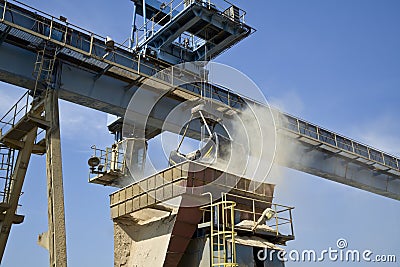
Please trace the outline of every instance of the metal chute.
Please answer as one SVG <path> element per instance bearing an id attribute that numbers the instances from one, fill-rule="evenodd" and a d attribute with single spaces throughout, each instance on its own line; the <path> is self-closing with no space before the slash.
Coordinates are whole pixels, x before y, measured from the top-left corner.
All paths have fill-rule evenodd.
<path id="1" fill-rule="evenodd" d="M 213 133 L 212 136 L 205 141 L 203 141 L 203 146 L 199 149 L 189 153 L 185 154 L 181 153 L 178 149 L 171 151 L 169 159 L 169 165 L 172 166 L 177 164 L 188 160 L 193 161 L 209 164 L 213 164 L 219 162 L 223 162 L 228 161 L 230 156 L 231 146 L 232 141 L 228 138 L 221 135 L 217 133 Z"/>
<path id="2" fill-rule="evenodd" d="M 176 150 L 171 151 L 169 159 L 169 165 L 172 166 L 185 161 L 194 161 L 210 165 L 226 165 L 230 160 L 232 151 L 233 151 L 232 147 L 234 144 L 228 132 L 224 134 L 215 131 L 216 125 L 220 124 L 221 119 L 213 114 L 204 105 L 200 105 L 192 109 L 192 116 L 183 133 L 182 138 Z M 187 134 L 190 123 L 196 119 L 199 119 L 201 123 L 201 139 L 200 137 L 201 144 L 199 149 L 186 154 L 179 151 L 183 141 Z"/>

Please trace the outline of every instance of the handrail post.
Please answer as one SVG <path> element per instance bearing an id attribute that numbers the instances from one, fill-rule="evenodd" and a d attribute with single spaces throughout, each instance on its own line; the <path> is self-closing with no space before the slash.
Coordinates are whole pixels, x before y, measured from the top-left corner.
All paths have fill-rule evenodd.
<path id="1" fill-rule="evenodd" d="M 67 42 L 68 28 L 68 23 L 66 23 L 64 37 L 64 44 L 65 46 Z"/>
<path id="2" fill-rule="evenodd" d="M 53 25 L 54 17 L 51 17 L 50 29 L 48 39 L 50 40 L 52 35 Z"/>
<path id="3" fill-rule="evenodd" d="M 170 4 L 170 13 L 169 11 L 170 15 L 170 22 L 172 19 L 172 6 L 173 8 L 172 3 L 174 1 L 171 1 Z"/>
<path id="4" fill-rule="evenodd" d="M 290 221 L 291 229 L 291 235 L 294 236 L 293 222 L 292 215 L 292 210 L 293 209 L 289 208 Z"/>
<path id="5" fill-rule="evenodd" d="M 4 21 L 5 20 L 5 16 L 7 5 L 7 0 L 4 2 L 2 17 L 1 21 Z"/>
<path id="6" fill-rule="evenodd" d="M 90 46 L 89 51 L 89 55 L 92 55 L 93 47 L 94 35 L 95 34 L 91 33 Z"/>
<path id="7" fill-rule="evenodd" d="M 138 47 L 139 41 L 138 42 L 139 38 L 139 30 L 137 30 L 135 34 L 136 34 L 135 43 L 135 49 L 139 48 Z"/>
<path id="8" fill-rule="evenodd" d="M 29 100 L 29 94 L 26 94 L 26 98 L 25 109 L 25 114 L 29 113 L 28 112 Z"/>
<path id="9" fill-rule="evenodd" d="M 276 223 L 276 234 L 279 235 L 279 231 L 278 229 L 279 225 L 277 213 L 276 210 L 277 212 L 277 204 L 274 204 L 275 215 L 274 213 L 275 217 Z"/>
<path id="10" fill-rule="evenodd" d="M 254 198 L 252 201 L 253 216 L 253 221 L 255 224 L 256 220 L 255 205 L 255 203 Z"/>

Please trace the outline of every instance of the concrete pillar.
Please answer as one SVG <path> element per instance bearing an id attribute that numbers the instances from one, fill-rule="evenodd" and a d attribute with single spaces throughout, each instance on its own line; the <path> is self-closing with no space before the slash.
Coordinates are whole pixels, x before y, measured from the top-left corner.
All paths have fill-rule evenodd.
<path id="1" fill-rule="evenodd" d="M 47 180 L 48 212 L 48 234 L 50 261 L 50 267 L 67 267 L 66 242 L 65 222 L 64 203 L 64 193 L 63 188 L 62 165 L 60 136 L 59 119 L 58 94 L 56 90 L 48 90 L 45 107 L 46 120 L 50 122 L 50 127 L 46 133 L 46 158 Z"/>

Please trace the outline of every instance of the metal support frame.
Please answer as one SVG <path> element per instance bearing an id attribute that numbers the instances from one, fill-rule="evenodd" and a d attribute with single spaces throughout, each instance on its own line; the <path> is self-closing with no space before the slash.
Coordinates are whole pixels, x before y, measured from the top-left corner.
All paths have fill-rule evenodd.
<path id="1" fill-rule="evenodd" d="M 144 33 L 144 40 L 148 39 L 147 38 L 147 29 L 146 14 L 146 0 L 143 0 L 143 25 L 144 25 L 143 29 Z"/>
<path id="2" fill-rule="evenodd" d="M 234 209 L 236 202 L 224 200 L 204 206 L 199 209 L 204 212 L 208 212 L 210 215 L 210 222 L 206 224 L 210 225 L 210 258 L 211 264 L 209 265 L 213 267 L 215 266 L 234 267 L 238 266 L 236 262 L 236 254 L 235 239 L 236 233 L 234 227 Z"/>
<path id="3" fill-rule="evenodd" d="M 7 203 L 10 207 L 6 210 L 4 218 L 1 223 L 0 238 L 0 262 L 3 257 L 7 241 L 10 233 L 11 227 L 14 221 L 15 215 L 18 205 L 19 198 L 21 194 L 22 188 L 24 182 L 27 169 L 31 156 L 38 128 L 34 127 L 26 136 L 24 139 L 25 146 L 19 151 L 16 163 L 14 172 L 12 178 L 12 184 L 11 184 L 9 197 Z"/>
<path id="4" fill-rule="evenodd" d="M 0 45 L 2 45 L 2 44 L 7 37 L 7 36 L 11 30 L 12 28 L 10 26 L 6 26 L 6 27 L 4 31 L 0 33 Z"/>
<path id="5" fill-rule="evenodd" d="M 57 91 L 49 90 L 47 93 L 47 97 L 45 105 L 46 120 L 52 123 L 46 134 L 46 157 L 47 179 L 48 209 L 48 231 L 49 243 L 50 265 L 52 267 L 67 267 L 66 242 L 65 222 L 64 201 L 64 197 L 62 169 L 61 148 L 60 138 L 59 115 L 58 96 Z"/>
<path id="6" fill-rule="evenodd" d="M 135 44 L 136 25 L 136 17 L 137 13 L 136 8 L 137 8 L 135 3 L 133 1 L 133 16 L 132 21 L 131 36 L 130 43 L 129 47 L 132 49 L 134 48 Z"/>

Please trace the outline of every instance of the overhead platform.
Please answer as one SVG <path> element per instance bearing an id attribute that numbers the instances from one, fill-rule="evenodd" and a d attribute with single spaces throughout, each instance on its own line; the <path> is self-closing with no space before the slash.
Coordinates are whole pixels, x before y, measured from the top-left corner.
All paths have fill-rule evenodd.
<path id="1" fill-rule="evenodd" d="M 225 2 L 226 6 L 222 10 L 210 1 L 184 1 L 172 1 L 161 9 L 162 3 L 158 3 L 159 11 L 154 14 L 145 25 L 137 29 L 146 32 L 137 41 L 136 49 L 141 49 L 145 47 L 150 47 L 154 49 L 161 60 L 165 54 L 171 54 L 177 57 L 182 56 L 181 60 L 185 62 L 195 61 L 210 60 L 248 36 L 254 31 L 252 28 L 244 23 L 244 16 L 245 12 L 238 7 Z M 153 14 L 153 7 L 157 1 L 149 1 L 146 7 L 149 12 Z M 141 1 L 134 1 L 139 8 L 143 6 Z M 167 14 L 170 9 L 174 13 Z M 155 24 L 161 26 L 154 29 Z"/>

